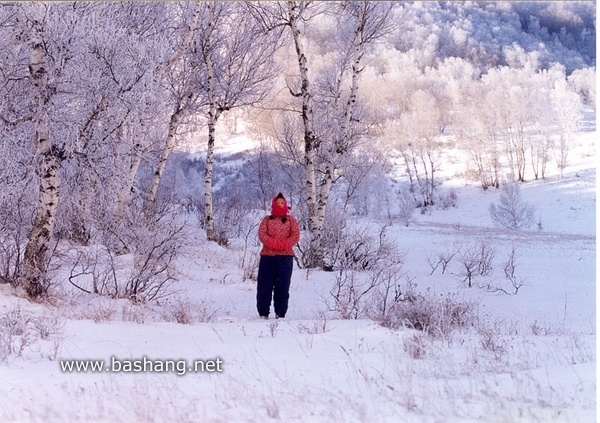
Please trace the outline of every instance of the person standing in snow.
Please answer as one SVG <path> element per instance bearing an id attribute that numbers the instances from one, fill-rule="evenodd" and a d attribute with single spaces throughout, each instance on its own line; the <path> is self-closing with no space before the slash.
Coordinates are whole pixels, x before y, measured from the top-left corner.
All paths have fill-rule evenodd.
<path id="1" fill-rule="evenodd" d="M 297 220 L 289 214 L 289 208 L 282 192 L 272 199 L 271 214 L 263 218 L 260 224 L 258 232 L 259 239 L 263 246 L 260 255 L 257 283 L 257 310 L 260 318 L 268 319 L 272 300 L 276 318 L 284 318 L 288 310 L 289 291 L 293 267 L 293 260 L 294 256 L 293 247 L 299 240 L 300 232 Z"/>

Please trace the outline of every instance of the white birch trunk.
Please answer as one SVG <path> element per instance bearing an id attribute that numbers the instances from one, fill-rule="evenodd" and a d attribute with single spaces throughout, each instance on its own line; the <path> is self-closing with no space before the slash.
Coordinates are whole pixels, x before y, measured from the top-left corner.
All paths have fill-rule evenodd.
<path id="1" fill-rule="evenodd" d="M 130 160 L 129 168 L 125 182 L 121 187 L 117 195 L 117 206 L 114 218 L 114 222 L 118 222 L 122 217 L 126 206 L 129 202 L 134 188 L 135 179 L 141 160 L 142 147 L 140 142 L 136 141 L 138 135 L 135 130 L 126 131 L 131 121 L 131 110 L 129 110 L 123 119 L 121 126 L 121 138 L 134 140 L 128 156 Z"/>
<path id="2" fill-rule="evenodd" d="M 168 133 L 164 148 L 160 158 L 159 163 L 153 177 L 145 207 L 146 211 L 150 210 L 155 201 L 158 189 L 158 187 L 168 159 L 175 146 L 175 137 L 179 122 L 184 112 L 184 107 L 181 105 L 177 105 L 175 112 L 172 114 L 169 122 Z"/>
<path id="3" fill-rule="evenodd" d="M 149 211 L 153 205 L 155 200 L 161 178 L 169 156 L 173 150 L 175 143 L 175 136 L 179 122 L 185 111 L 185 101 L 179 103 L 175 108 L 175 110 L 170 119 L 168 133 L 165 145 L 156 171 L 155 171 L 148 196 L 144 206 L 145 210 Z M 166 71 L 180 59 L 191 42 L 196 28 L 201 9 L 201 3 L 197 2 L 194 9 L 192 20 L 190 24 L 189 31 L 177 52 L 167 61 L 165 66 L 159 67 L 156 73 L 158 79 L 162 73 Z"/>
<path id="4" fill-rule="evenodd" d="M 214 151 L 216 124 L 220 114 L 217 109 L 215 97 L 215 78 L 211 52 L 212 47 L 211 40 L 215 24 L 213 20 L 213 4 L 207 3 L 208 15 L 208 24 L 207 39 L 204 45 L 203 56 L 207 71 L 208 87 L 207 95 L 209 104 L 208 121 L 208 131 L 207 154 L 205 167 L 204 190 L 205 212 L 204 221 L 207 239 L 211 241 L 216 241 L 214 222 L 212 183 L 212 179 L 214 162 Z"/>
<path id="5" fill-rule="evenodd" d="M 46 57 L 39 23 L 35 22 L 31 36 L 28 42 L 30 50 L 30 72 L 32 84 L 33 95 L 35 99 L 35 110 L 33 122 L 34 127 L 35 159 L 38 163 L 39 181 L 39 192 L 36 215 L 24 253 L 23 266 L 20 282 L 30 297 L 35 298 L 43 294 L 47 288 L 46 273 L 48 256 L 59 199 L 60 180 L 59 176 L 60 162 L 64 157 L 61 152 L 53 148 L 49 134 L 49 122 L 47 111 L 49 101 L 48 78 Z"/>
<path id="6" fill-rule="evenodd" d="M 351 87 L 349 97 L 345 106 L 343 118 L 340 124 L 340 138 L 336 140 L 330 151 L 330 155 L 320 187 L 319 199 L 316 213 L 319 232 L 322 231 L 330 193 L 334 178 L 335 168 L 334 164 L 337 156 L 346 152 L 349 147 L 350 141 L 350 129 L 351 121 L 353 117 L 358 93 L 360 72 L 362 71 L 362 66 L 361 61 L 363 54 L 362 32 L 364 28 L 364 10 L 361 6 L 359 13 L 352 46 L 352 64 Z"/>
<path id="7" fill-rule="evenodd" d="M 323 263 L 323 253 L 321 235 L 322 225 L 319 224 L 319 219 L 317 213 L 317 198 L 315 160 L 316 139 L 313 128 L 313 118 L 312 99 L 309 82 L 307 61 L 300 35 L 300 30 L 298 24 L 298 12 L 297 5 L 292 1 L 287 1 L 289 22 L 294 41 L 298 62 L 301 79 L 302 115 L 304 127 L 304 164 L 307 194 L 307 205 L 309 216 L 309 229 L 311 236 L 310 246 L 312 258 L 311 267 L 321 267 Z"/>
<path id="8" fill-rule="evenodd" d="M 329 195 L 333 181 L 335 170 L 334 162 L 337 156 L 344 153 L 350 142 L 350 124 L 356 104 L 356 99 L 358 95 L 358 88 L 359 76 L 362 69 L 361 61 L 363 54 L 361 41 L 362 35 L 362 26 L 363 18 L 362 13 L 363 9 L 361 7 L 359 18 L 359 25 L 354 34 L 354 39 L 352 47 L 352 83 L 350 89 L 350 95 L 347 102 L 340 128 L 340 139 L 336 141 L 330 153 L 330 159 L 327 163 L 319 197 L 319 205 L 317 211 L 317 215 L 320 227 L 322 227 L 329 200 Z"/>
<path id="9" fill-rule="evenodd" d="M 118 203 L 115 216 L 115 220 L 118 221 L 122 218 L 127 204 L 131 201 L 131 197 L 134 189 L 135 180 L 142 158 L 142 147 L 140 142 L 135 142 L 131 151 L 131 162 L 130 164 L 126 183 L 121 190 L 118 196 Z"/>
<path id="10" fill-rule="evenodd" d="M 208 137 L 207 152 L 205 168 L 205 178 L 204 182 L 205 194 L 205 228 L 208 240 L 213 241 L 217 241 L 215 232 L 213 204 L 212 185 L 212 179 L 214 163 L 215 128 L 218 117 L 216 115 L 216 111 L 211 106 L 211 111 L 209 112 L 208 131 Z"/>

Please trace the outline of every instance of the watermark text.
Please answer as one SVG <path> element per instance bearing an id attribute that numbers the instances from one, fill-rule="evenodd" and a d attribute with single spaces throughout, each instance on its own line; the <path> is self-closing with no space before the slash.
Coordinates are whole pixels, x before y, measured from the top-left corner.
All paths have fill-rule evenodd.
<path id="1" fill-rule="evenodd" d="M 189 364 L 187 360 L 151 359 L 144 357 L 137 359 L 119 359 L 115 357 L 111 357 L 110 361 L 100 360 L 60 360 L 60 368 L 63 373 L 73 373 L 88 372 L 97 373 L 101 372 L 120 373 L 175 373 L 178 375 L 184 375 L 187 373 L 219 373 L 223 372 L 223 362 L 221 358 L 210 359 L 206 360 L 193 360 Z"/>

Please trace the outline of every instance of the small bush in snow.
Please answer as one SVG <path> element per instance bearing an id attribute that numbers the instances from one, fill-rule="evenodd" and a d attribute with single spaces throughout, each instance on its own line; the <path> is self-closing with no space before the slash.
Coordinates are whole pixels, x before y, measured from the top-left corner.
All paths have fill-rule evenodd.
<path id="1" fill-rule="evenodd" d="M 366 271 L 379 269 L 388 265 L 393 265 L 403 262 L 404 254 L 397 251 L 394 240 L 389 238 L 387 232 L 387 226 L 383 225 L 376 229 L 370 226 L 346 228 L 345 224 L 340 226 L 339 232 L 336 237 L 332 238 L 328 244 L 326 256 L 328 264 L 333 268 L 339 270 L 347 270 Z"/>
<path id="2" fill-rule="evenodd" d="M 119 222 L 112 222 L 101 230 L 103 248 L 96 249 L 92 248 L 79 250 L 74 260 L 68 280 L 74 286 L 84 292 L 105 295 L 115 298 L 126 298 L 139 303 L 148 301 L 169 295 L 169 285 L 176 280 L 175 262 L 187 244 L 186 222 L 176 213 L 163 210 L 159 213 L 151 215 L 143 212 L 140 207 L 136 210 L 133 206 Z"/>
<path id="3" fill-rule="evenodd" d="M 56 315 L 45 315 L 32 318 L 32 328 L 39 334 L 40 338 L 45 340 L 50 338 L 52 336 L 59 336 L 62 334 L 65 323 L 63 319 Z"/>
<path id="4" fill-rule="evenodd" d="M 397 210 L 397 217 L 407 228 L 413 215 L 416 208 L 416 202 L 413 195 L 408 188 L 401 188 L 396 191 L 396 203 L 398 207 Z"/>
<path id="5" fill-rule="evenodd" d="M 489 207 L 489 212 L 494 223 L 502 227 L 516 230 L 529 228 L 535 225 L 535 216 L 534 207 L 522 199 L 519 186 L 516 181 L 510 179 L 503 183 L 499 204 L 491 203 Z"/>
<path id="6" fill-rule="evenodd" d="M 487 240 L 482 240 L 476 244 L 470 245 L 464 248 L 460 248 L 458 252 L 459 258 L 460 268 L 457 274 L 458 276 L 463 278 L 463 282 L 469 287 L 473 287 L 474 278 L 477 276 L 486 276 L 491 274 L 493 268 L 492 263 L 495 255 L 495 251 L 491 243 Z"/>
<path id="7" fill-rule="evenodd" d="M 275 338 L 278 330 L 279 322 L 275 321 L 271 321 L 270 323 L 269 321 L 269 326 L 270 334 L 272 338 Z"/>
<path id="8" fill-rule="evenodd" d="M 84 317 L 92 319 L 95 323 L 99 323 L 112 321 L 114 316 L 116 313 L 116 309 L 112 303 L 105 304 L 99 303 L 92 306 L 84 313 Z"/>
<path id="9" fill-rule="evenodd" d="M 333 305 L 329 306 L 331 310 L 336 312 L 342 319 L 357 319 L 362 316 L 365 311 L 364 306 L 368 293 L 372 290 L 374 286 L 365 281 L 354 271 L 339 271 L 336 275 L 333 287 L 330 292 L 330 297 L 333 301 Z"/>
<path id="10" fill-rule="evenodd" d="M 2 327 L 2 331 L 8 333 L 12 335 L 23 335 L 28 331 L 28 327 L 32 317 L 27 316 L 19 307 L 13 308 L 7 311 L 2 315 L 0 317 L 0 327 Z"/>
<path id="11" fill-rule="evenodd" d="M 7 331 L 8 332 L 0 332 L 0 362 L 6 361 L 10 356 L 14 356 L 18 357 L 22 356 L 24 351 L 33 341 L 31 334 L 28 332 L 18 336 L 14 335 Z"/>
<path id="12" fill-rule="evenodd" d="M 443 251 L 439 251 L 435 253 L 435 255 L 431 256 L 427 253 L 427 260 L 432 270 L 430 274 L 431 276 L 441 264 L 442 268 L 441 274 L 444 274 L 449 264 L 454 257 L 459 253 L 459 249 L 454 245 L 452 249 L 447 248 Z"/>
<path id="13" fill-rule="evenodd" d="M 303 323 L 298 324 L 299 333 L 316 334 L 325 333 L 327 330 L 328 319 L 326 314 L 323 312 L 318 312 L 318 320 L 314 320 L 312 323 L 312 328 Z"/>
<path id="14" fill-rule="evenodd" d="M 403 339 L 404 350 L 409 354 L 411 358 L 416 359 L 423 359 L 427 354 L 427 348 L 425 345 L 426 341 L 425 336 L 415 333 Z"/>
<path id="15" fill-rule="evenodd" d="M 121 294 L 124 298 L 128 298 L 136 302 L 145 302 L 168 294 L 168 288 L 171 283 L 176 280 L 174 263 L 185 243 L 183 234 L 185 225 L 174 221 L 168 221 L 144 228 L 139 228 L 134 237 L 136 243 L 133 255 L 133 268 Z"/>
<path id="16" fill-rule="evenodd" d="M 397 266 L 395 270 L 387 269 L 372 270 L 368 272 L 360 272 L 352 270 L 345 270 L 339 271 L 336 275 L 332 289 L 330 291 L 330 297 L 328 303 L 330 310 L 335 311 L 341 319 L 357 319 L 362 317 L 377 316 L 384 315 L 387 311 L 389 306 L 391 294 L 391 287 L 400 276 L 396 274 L 400 266 Z"/>
<path id="17" fill-rule="evenodd" d="M 257 281 L 259 263 L 260 257 L 258 253 L 252 253 L 249 258 L 245 262 L 243 269 L 242 281 L 250 280 L 253 281 Z"/>
<path id="18" fill-rule="evenodd" d="M 212 321 L 221 309 L 215 307 L 213 303 L 206 300 L 202 300 L 198 302 L 180 298 L 170 299 L 170 298 L 164 301 L 162 309 L 162 315 L 165 320 L 170 322 L 174 322 L 182 324 L 207 323 Z"/>
<path id="19" fill-rule="evenodd" d="M 495 358 L 499 359 L 507 353 L 509 346 L 509 341 L 504 337 L 499 329 L 491 325 L 479 325 L 477 328 L 477 334 L 481 345 L 483 349 L 494 354 Z"/>
<path id="20" fill-rule="evenodd" d="M 387 238 L 385 225 L 374 236 L 372 230 L 366 229 L 350 233 L 342 239 L 342 243 L 336 252 L 335 261 L 339 266 L 330 295 L 328 303 L 330 310 L 335 311 L 342 319 L 355 319 L 372 314 L 380 315 L 385 312 L 387 301 L 391 288 L 402 275 L 401 269 L 405 259 L 406 254 L 398 251 L 393 242 Z"/>
<path id="21" fill-rule="evenodd" d="M 369 317 L 376 321 L 381 321 L 385 319 L 387 315 L 393 307 L 394 302 L 398 300 L 400 281 L 404 276 L 400 272 L 400 268 L 387 268 L 373 274 L 370 278 L 376 282 L 371 297 L 371 302 L 369 306 L 368 313 Z"/>
<path id="22" fill-rule="evenodd" d="M 23 355 L 25 351 L 34 351 L 44 358 L 52 359 L 56 358 L 59 347 L 63 329 L 63 323 L 61 319 L 53 315 L 43 315 L 35 316 L 22 310 L 19 306 L 12 308 L 0 315 L 0 362 L 4 362 L 10 357 L 19 357 Z M 50 352 L 47 351 L 47 341 L 53 341 Z M 31 347 L 35 345 L 36 349 Z"/>
<path id="23" fill-rule="evenodd" d="M 519 288 L 522 286 L 523 282 L 516 274 L 518 254 L 515 246 L 513 246 L 511 250 L 508 254 L 507 260 L 503 263 L 503 267 L 505 278 L 510 281 L 512 286 L 514 289 L 514 294 L 518 293 Z"/>
<path id="24" fill-rule="evenodd" d="M 508 295 L 517 295 L 524 282 L 517 274 L 518 254 L 516 248 L 513 246 L 506 259 L 502 264 L 505 280 L 510 283 L 510 287 L 505 287 L 506 284 L 489 282 L 486 289 L 493 292 L 501 292 Z"/>
<path id="25" fill-rule="evenodd" d="M 393 303 L 386 314 L 379 322 L 383 326 L 392 329 L 409 328 L 425 332 L 434 336 L 446 337 L 456 329 L 474 326 L 479 321 L 478 303 L 458 300 L 454 294 L 442 295 L 435 295 L 427 291 L 423 293 L 417 292 L 415 284 L 409 282 L 403 287 L 398 287 Z"/>
<path id="26" fill-rule="evenodd" d="M 121 315 L 122 321 L 127 321 L 134 322 L 140 324 L 144 324 L 146 320 L 146 313 L 143 305 L 138 305 L 130 303 L 122 305 Z"/>
<path id="27" fill-rule="evenodd" d="M 456 207 L 458 198 L 456 191 L 457 190 L 451 189 L 447 191 L 442 191 L 438 192 L 437 197 L 436 204 L 439 209 L 445 210 L 452 207 Z"/>

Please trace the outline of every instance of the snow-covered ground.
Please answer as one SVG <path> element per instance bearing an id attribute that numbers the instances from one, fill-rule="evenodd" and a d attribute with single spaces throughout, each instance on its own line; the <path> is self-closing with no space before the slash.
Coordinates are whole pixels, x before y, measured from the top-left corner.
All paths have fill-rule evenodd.
<path id="1" fill-rule="evenodd" d="M 500 193 L 457 180 L 447 181 L 458 193 L 457 207 L 417 216 L 408 227 L 394 221 L 387 233 L 407 255 L 402 270 L 420 292 L 441 296 L 452 294 L 466 301 L 477 301 L 480 320 L 477 328 L 458 330 L 444 337 L 433 337 L 412 329 L 390 330 L 369 319 L 338 320 L 326 305 L 335 274 L 294 269 L 289 312 L 286 320 L 258 320 L 255 311 L 255 282 L 242 279 L 241 247 L 224 248 L 204 241 L 202 232 L 196 232 L 197 241 L 179 265 L 181 276 L 170 297 L 146 306 L 73 292 L 64 281 L 64 292 L 43 303 L 33 303 L 9 286 L 0 284 L 0 421 L 35 422 L 105 421 L 110 422 L 247 422 L 251 421 L 354 422 L 590 422 L 596 420 L 596 226 L 596 130 L 579 133 L 564 176 L 528 182 L 521 187 L 522 198 L 534 206 L 543 228 L 515 233 L 494 227 L 487 205 L 498 200 Z M 444 274 L 428 265 L 428 258 L 445 249 L 475 244 L 483 240 L 490 240 L 496 250 L 496 268 L 514 246 L 519 254 L 516 273 L 523 284 L 514 296 L 479 287 L 479 283 L 467 288 L 454 261 Z M 64 360 L 103 360 L 103 371 L 63 372 Z M 484 281 L 494 286 L 505 283 L 498 272 Z M 204 372 L 189 371 L 197 359 L 207 366 Z M 167 364 L 168 359 L 173 367 L 169 372 L 147 371 Z M 107 371 L 109 365 L 119 366 L 122 372 Z M 385 222 L 370 222 L 374 227 Z"/>

